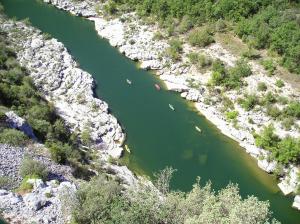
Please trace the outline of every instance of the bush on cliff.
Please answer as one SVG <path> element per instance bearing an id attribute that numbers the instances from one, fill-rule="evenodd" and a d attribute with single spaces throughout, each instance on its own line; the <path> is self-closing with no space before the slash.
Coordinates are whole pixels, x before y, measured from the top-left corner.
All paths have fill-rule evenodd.
<path id="1" fill-rule="evenodd" d="M 188 39 L 189 43 L 193 46 L 204 47 L 214 42 L 213 36 L 211 32 L 207 29 L 202 29 L 204 30 L 195 29 L 197 30 L 193 30 L 189 35 Z"/>
<path id="2" fill-rule="evenodd" d="M 28 141 L 29 140 L 27 136 L 22 132 L 15 129 L 5 128 L 7 129 L 2 130 L 2 132 L 0 132 L 0 143 L 7 144 L 15 146 L 21 146 L 25 145 Z"/>
<path id="3" fill-rule="evenodd" d="M 179 29 L 180 33 L 189 30 L 191 24 L 196 28 L 201 26 L 205 23 L 212 23 L 217 27 L 219 21 L 226 21 L 226 24 L 230 25 L 234 32 L 252 48 L 260 49 L 264 48 L 282 57 L 280 63 L 291 71 L 300 74 L 300 40 L 299 5 L 299 1 L 265 0 L 221 0 L 217 1 L 213 0 L 191 1 L 165 0 L 115 0 L 114 2 L 119 5 L 123 4 L 127 4 L 131 10 L 136 10 L 140 16 L 152 16 L 158 20 L 176 20 L 180 22 Z M 209 44 L 212 40 L 209 35 L 203 33 L 203 36 L 195 39 L 199 39 L 202 46 Z M 275 66 L 269 66 L 269 74 L 273 74 Z M 218 31 L 223 31 L 222 26 Z"/>
<path id="4" fill-rule="evenodd" d="M 41 179 L 46 180 L 47 176 L 48 176 L 48 172 L 45 165 L 40 162 L 35 160 L 28 156 L 26 156 L 23 160 L 20 169 L 20 174 L 22 178 L 31 177 L 29 176 L 34 176 Z"/>
<path id="5" fill-rule="evenodd" d="M 170 177 L 169 172 L 161 171 L 158 178 L 163 178 L 158 182 L 162 183 L 164 191 L 159 193 L 148 187 L 144 186 L 126 191 L 124 192 L 118 183 L 106 177 L 102 176 L 95 177 L 89 182 L 82 184 L 75 197 L 70 204 L 73 205 L 73 221 L 78 224 L 107 223 L 118 223 L 122 224 L 135 223 L 143 223 L 147 224 L 162 223 L 263 223 L 269 223 L 271 216 L 269 209 L 269 203 L 260 201 L 255 196 L 250 196 L 244 199 L 241 198 L 237 185 L 230 184 L 225 188 L 217 192 L 213 191 L 210 182 L 203 186 L 200 185 L 199 180 L 194 184 L 192 190 L 186 193 L 178 191 L 173 191 L 168 189 Z"/>
<path id="6" fill-rule="evenodd" d="M 174 61 L 178 61 L 181 59 L 180 52 L 181 54 L 183 49 L 182 46 L 182 42 L 178 39 L 177 39 L 174 38 L 169 41 L 169 47 L 166 52 L 169 57 Z"/>
<path id="7" fill-rule="evenodd" d="M 0 105 L 16 112 L 20 116 L 27 120 L 29 124 L 32 128 L 39 141 L 47 143 L 47 145 L 52 145 L 51 150 L 53 158 L 58 162 L 66 162 L 67 158 L 72 159 L 81 160 L 82 153 L 78 153 L 78 144 L 77 135 L 71 135 L 66 126 L 63 120 L 58 117 L 55 112 L 54 106 L 46 101 L 42 96 L 42 94 L 35 86 L 32 79 L 28 75 L 27 71 L 19 65 L 16 59 L 16 55 L 12 49 L 8 47 L 10 43 L 6 41 L 5 32 L 0 32 L 0 97 L 1 95 Z M 5 143 L 13 145 L 24 145 L 28 139 L 23 133 L 16 130 L 9 129 L 0 130 L 0 143 Z M 52 144 L 49 143 L 56 143 L 56 145 Z"/>
<path id="8" fill-rule="evenodd" d="M 255 142 L 258 147 L 265 149 L 271 152 L 271 157 L 280 163 L 285 164 L 291 163 L 289 162 L 294 162 L 298 163 L 299 162 L 300 154 L 300 141 L 299 137 L 298 139 L 288 136 L 282 139 L 279 138 L 275 133 L 275 131 L 274 126 L 271 125 L 264 127 L 260 134 L 254 134 Z"/>

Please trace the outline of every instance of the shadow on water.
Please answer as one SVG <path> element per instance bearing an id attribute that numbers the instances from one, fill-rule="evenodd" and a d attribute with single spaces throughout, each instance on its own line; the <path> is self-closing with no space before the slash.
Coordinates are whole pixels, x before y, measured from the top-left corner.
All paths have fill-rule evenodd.
<path id="1" fill-rule="evenodd" d="M 171 184 L 174 189 L 189 190 L 198 175 L 203 183 L 211 179 L 213 186 L 216 190 L 226 186 L 229 182 L 238 183 L 243 197 L 254 195 L 263 200 L 269 200 L 275 217 L 284 223 L 300 223 L 300 213 L 291 208 L 292 198 L 285 197 L 279 192 L 274 179 L 259 169 L 254 161 L 236 142 L 221 134 L 219 130 L 195 110 L 194 106 L 181 98 L 178 94 L 167 91 L 163 88 L 160 92 L 155 89 L 154 85 L 158 83 L 163 86 L 156 76 L 137 67 L 137 63 L 130 61 L 109 45 L 108 42 L 98 37 L 92 22 L 76 17 L 35 0 L 0 0 L 3 4 L 8 15 L 20 19 L 29 18 L 32 24 L 36 27 L 58 39 L 67 47 L 71 54 L 79 63 L 81 68 L 92 74 L 97 83 L 96 94 L 106 101 L 109 105 L 112 113 L 118 118 L 127 135 L 127 143 L 133 152 L 129 156 L 127 153 L 123 159 L 133 169 L 143 174 L 151 176 L 152 173 L 169 166 L 178 169 Z M 195 125 L 199 126 L 202 130 L 201 134 L 195 130 Z M 132 85 L 127 85 L 126 79 L 132 80 Z M 169 104 L 174 105 L 175 111 L 170 110 Z"/>

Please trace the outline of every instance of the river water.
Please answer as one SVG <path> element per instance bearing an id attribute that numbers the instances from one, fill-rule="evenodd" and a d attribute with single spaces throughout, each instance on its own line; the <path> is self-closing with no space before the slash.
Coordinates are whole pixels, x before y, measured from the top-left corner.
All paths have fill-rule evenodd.
<path id="1" fill-rule="evenodd" d="M 4 6 L 6 15 L 20 19 L 29 18 L 32 25 L 49 34 L 63 43 L 79 64 L 81 68 L 92 74 L 97 83 L 96 94 L 108 103 L 113 115 L 117 117 L 127 135 L 127 143 L 131 149 L 132 153 L 123 159 L 129 167 L 139 173 L 149 175 L 167 166 L 171 166 L 177 170 L 171 184 L 174 189 L 189 190 L 197 177 L 200 176 L 203 184 L 210 179 L 214 189 L 217 190 L 226 186 L 229 182 L 238 183 L 243 197 L 254 195 L 263 200 L 269 200 L 275 217 L 284 223 L 289 223 L 293 224 L 300 223 L 300 213 L 291 208 L 292 198 L 285 197 L 280 193 L 275 180 L 258 168 L 255 161 L 235 142 L 222 134 L 208 121 L 196 111 L 192 104 L 184 100 L 177 94 L 163 89 L 159 92 L 154 88 L 155 83 L 163 85 L 155 75 L 138 68 L 138 65 L 119 53 L 116 49 L 112 48 L 107 41 L 100 38 L 94 29 L 93 23 L 85 19 L 76 17 L 36 0 L 0 0 Z M 195 125 L 199 126 L 202 130 L 201 134 L 194 129 Z M 175 111 L 170 110 L 169 103 L 175 106 Z M 126 79 L 132 80 L 132 85 L 126 84 Z"/>

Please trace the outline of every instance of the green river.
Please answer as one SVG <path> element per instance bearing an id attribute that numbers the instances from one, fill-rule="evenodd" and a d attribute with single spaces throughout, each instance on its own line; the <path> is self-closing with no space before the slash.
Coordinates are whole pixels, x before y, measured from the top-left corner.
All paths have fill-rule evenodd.
<path id="1" fill-rule="evenodd" d="M 213 186 L 216 190 L 226 186 L 229 182 L 238 183 L 243 197 L 254 195 L 263 200 L 269 200 L 275 217 L 284 223 L 289 223 L 293 224 L 300 223 L 300 213 L 291 208 L 292 197 L 285 197 L 280 193 L 275 180 L 257 167 L 256 163 L 237 143 L 221 134 L 213 125 L 196 111 L 193 105 L 184 100 L 176 93 L 167 91 L 163 88 L 160 92 L 153 87 L 156 82 L 162 84 L 156 76 L 138 68 L 138 65 L 119 53 L 117 49 L 112 48 L 107 41 L 100 38 L 95 31 L 93 23 L 85 19 L 76 17 L 36 0 L 0 0 L 4 6 L 6 15 L 20 19 L 29 18 L 32 25 L 53 36 L 64 44 L 83 69 L 92 74 L 97 82 L 96 94 L 108 103 L 113 115 L 117 117 L 127 135 L 127 143 L 133 152 L 122 159 L 133 169 L 139 173 L 149 175 L 167 166 L 171 166 L 179 171 L 175 173 L 172 183 L 173 189 L 190 190 L 197 176 L 201 177 L 202 183 L 211 179 Z M 172 112 L 168 106 L 169 103 L 173 104 L 176 110 Z M 202 133 L 195 131 L 194 125 L 201 127 Z M 133 81 L 130 87 L 126 82 L 127 78 Z"/>

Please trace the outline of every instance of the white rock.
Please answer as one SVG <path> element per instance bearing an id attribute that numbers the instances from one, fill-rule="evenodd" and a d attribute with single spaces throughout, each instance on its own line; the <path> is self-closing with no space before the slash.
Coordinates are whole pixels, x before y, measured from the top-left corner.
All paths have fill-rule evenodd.
<path id="1" fill-rule="evenodd" d="M 296 195 L 294 199 L 294 201 L 292 205 L 293 207 L 299 210 L 300 210 L 300 195 Z"/>
<path id="2" fill-rule="evenodd" d="M 33 41 L 32 39 L 31 45 L 32 49 L 35 49 L 40 48 L 44 46 L 44 42 L 40 39 L 34 39 Z"/>
<path id="3" fill-rule="evenodd" d="M 18 116 L 15 112 L 11 111 L 7 112 L 5 114 L 7 118 L 6 121 L 11 128 L 14 128 L 19 130 L 23 132 L 29 137 L 34 140 L 36 140 L 36 138 L 33 132 L 33 130 L 29 124 L 22 118 Z"/>
<path id="4" fill-rule="evenodd" d="M 258 159 L 258 166 L 262 169 L 269 173 L 273 172 L 276 168 L 277 163 L 275 162 L 277 161 L 267 161 L 267 159 L 261 159 L 263 160 Z"/>

